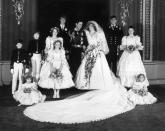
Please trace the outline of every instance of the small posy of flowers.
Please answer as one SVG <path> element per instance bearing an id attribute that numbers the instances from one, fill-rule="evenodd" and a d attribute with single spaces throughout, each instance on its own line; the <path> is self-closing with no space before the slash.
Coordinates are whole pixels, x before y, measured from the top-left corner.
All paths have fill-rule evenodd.
<path id="1" fill-rule="evenodd" d="M 24 88 L 23 92 L 24 90 L 24 93 L 31 93 L 32 89 L 30 88 Z"/>
<path id="2" fill-rule="evenodd" d="M 136 47 L 134 45 L 130 45 L 126 47 L 128 52 L 130 52 L 130 53 L 134 51 L 135 51 Z"/>
<path id="3" fill-rule="evenodd" d="M 133 89 L 133 91 L 136 95 L 137 94 L 141 96 L 146 96 L 148 92 L 149 91 L 145 88 L 141 88 L 143 89 Z"/>
<path id="4" fill-rule="evenodd" d="M 61 69 L 56 69 L 50 74 L 50 78 L 54 79 L 61 80 L 63 79 L 63 75 L 62 74 Z"/>
<path id="5" fill-rule="evenodd" d="M 120 48 L 122 49 L 130 53 L 131 53 L 136 50 L 140 50 L 144 47 L 143 46 L 135 45 L 125 45 Z"/>

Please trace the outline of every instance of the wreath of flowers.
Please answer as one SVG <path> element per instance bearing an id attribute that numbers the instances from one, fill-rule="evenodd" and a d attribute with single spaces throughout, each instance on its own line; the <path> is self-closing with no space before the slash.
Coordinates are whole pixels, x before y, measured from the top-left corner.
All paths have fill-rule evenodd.
<path id="1" fill-rule="evenodd" d="M 85 52 L 86 59 L 85 68 L 85 78 L 87 81 L 86 82 L 86 86 L 89 82 L 90 84 L 90 79 L 92 72 L 92 70 L 96 62 L 97 57 L 99 54 L 99 50 L 98 49 L 99 45 L 90 45 L 89 47 Z"/>

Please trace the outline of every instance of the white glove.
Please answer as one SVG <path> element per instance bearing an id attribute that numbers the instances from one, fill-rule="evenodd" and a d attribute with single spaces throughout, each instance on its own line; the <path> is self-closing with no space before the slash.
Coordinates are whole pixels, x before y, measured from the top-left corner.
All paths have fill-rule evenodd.
<path id="1" fill-rule="evenodd" d="M 25 70 L 25 73 L 28 73 L 29 71 L 29 69 L 27 67 Z"/>
<path id="2" fill-rule="evenodd" d="M 14 72 L 14 70 L 12 69 L 10 71 L 12 75 Z"/>

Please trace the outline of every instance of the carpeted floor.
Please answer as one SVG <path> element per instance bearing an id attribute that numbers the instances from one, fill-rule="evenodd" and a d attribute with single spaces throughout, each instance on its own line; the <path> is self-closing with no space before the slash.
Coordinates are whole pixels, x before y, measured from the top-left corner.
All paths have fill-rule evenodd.
<path id="1" fill-rule="evenodd" d="M 165 131 L 165 85 L 154 85 L 156 86 L 151 86 L 150 85 L 149 90 L 154 96 L 158 98 L 158 102 L 154 104 L 150 105 L 137 106 L 134 110 L 118 115 L 108 119 L 96 122 L 89 123 L 83 124 L 78 124 L 68 125 L 62 124 L 44 123 L 35 121 L 28 118 L 23 115 L 23 110 L 27 107 L 25 106 L 17 106 L 18 104 L 19 103 L 15 102 L 11 95 L 11 86 L 6 86 L 0 87 L 0 131 Z M 66 97 L 78 94 L 83 93 L 83 91 L 80 91 L 74 88 L 70 89 L 64 90 L 61 92 L 62 100 Z M 55 100 L 51 98 L 52 96 L 52 91 L 50 90 L 46 90 L 40 89 L 42 93 L 47 95 L 48 96 L 47 100 Z"/>

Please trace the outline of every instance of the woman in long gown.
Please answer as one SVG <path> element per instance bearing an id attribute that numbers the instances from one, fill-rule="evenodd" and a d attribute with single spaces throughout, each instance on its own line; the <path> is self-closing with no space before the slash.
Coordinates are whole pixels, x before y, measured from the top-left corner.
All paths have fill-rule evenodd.
<path id="1" fill-rule="evenodd" d="M 146 82 L 145 80 L 147 87 L 149 84 L 149 83 L 146 76 L 146 72 L 142 61 L 141 58 L 139 51 L 143 49 L 142 43 L 140 41 L 140 37 L 135 35 L 134 34 L 134 29 L 131 25 L 128 30 L 129 35 L 122 38 L 122 45 L 120 47 L 121 50 L 125 50 L 124 51 L 119 61 L 117 69 L 117 75 L 120 77 L 122 85 L 126 87 L 132 87 L 136 77 L 139 74 L 144 74 L 146 78 Z"/>
<path id="2" fill-rule="evenodd" d="M 84 79 L 88 81 L 87 82 L 87 87 L 83 77 L 81 77 L 85 69 L 83 69 L 83 63 L 86 62 L 87 56 L 85 56 L 79 69 L 76 82 L 77 87 L 88 89 L 100 89 L 98 90 L 93 90 L 79 96 L 71 97 L 64 99 L 64 100 L 48 102 L 29 107 L 25 109 L 24 114 L 32 119 L 43 122 L 62 123 L 72 124 L 73 123 L 82 123 L 101 120 L 111 117 L 115 115 L 120 114 L 133 109 L 135 105 L 131 103 L 128 99 L 128 95 L 126 89 L 120 85 L 120 83 L 111 72 L 106 61 L 104 53 L 106 54 L 108 52 L 108 48 L 106 42 L 103 30 L 99 27 L 97 23 L 93 21 L 89 21 L 87 26 L 92 26 L 88 28 L 95 28 L 95 32 L 98 32 L 97 36 L 88 39 L 89 44 L 96 43 L 98 38 L 101 39 L 98 43 L 98 47 L 96 53 L 96 55 L 98 50 L 98 57 L 96 57 L 96 61 L 92 70 L 90 77 L 90 82 L 89 79 Z M 90 35 L 86 32 L 88 37 Z M 100 74 L 102 76 L 96 76 Z M 83 82 L 81 84 L 81 78 Z M 95 81 L 95 85 L 94 83 L 93 79 Z M 93 81 L 93 83 L 88 83 Z"/>

